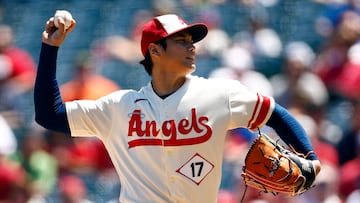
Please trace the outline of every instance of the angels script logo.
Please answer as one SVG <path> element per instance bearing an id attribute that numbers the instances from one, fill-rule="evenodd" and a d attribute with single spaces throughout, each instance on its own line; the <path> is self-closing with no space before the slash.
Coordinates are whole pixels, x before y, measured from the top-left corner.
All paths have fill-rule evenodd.
<path id="1" fill-rule="evenodd" d="M 160 124 L 153 120 L 148 120 L 142 121 L 142 115 L 141 110 L 134 110 L 131 116 L 129 123 L 128 135 L 129 137 L 136 136 L 140 138 L 128 142 L 128 147 L 130 148 L 138 146 L 152 145 L 153 146 L 171 146 L 192 145 L 202 143 L 206 141 L 211 137 L 212 131 L 211 127 L 207 124 L 208 120 L 208 116 L 202 116 L 198 117 L 196 113 L 196 109 L 194 107 L 191 111 L 191 119 L 184 118 L 177 122 L 174 120 L 167 120 Z M 199 136 L 187 138 L 186 135 L 190 134 L 191 132 L 195 132 Z M 166 139 L 157 138 L 161 131 Z"/>

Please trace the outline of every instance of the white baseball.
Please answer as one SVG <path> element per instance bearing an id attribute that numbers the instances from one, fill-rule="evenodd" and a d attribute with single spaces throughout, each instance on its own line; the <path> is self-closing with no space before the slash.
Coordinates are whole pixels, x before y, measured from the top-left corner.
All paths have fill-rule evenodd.
<path id="1" fill-rule="evenodd" d="M 64 20 L 65 24 L 65 30 L 69 28 L 71 26 L 72 16 L 70 12 L 65 10 L 58 10 L 55 12 L 54 19 L 54 23 L 56 27 L 60 27 L 59 26 L 58 22 L 61 17 Z"/>

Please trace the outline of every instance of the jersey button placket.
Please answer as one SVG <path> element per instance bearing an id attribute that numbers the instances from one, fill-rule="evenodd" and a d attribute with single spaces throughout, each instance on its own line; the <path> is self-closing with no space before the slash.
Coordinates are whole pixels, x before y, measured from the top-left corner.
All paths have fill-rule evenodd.
<path id="1" fill-rule="evenodd" d="M 165 115 L 164 113 L 165 119 L 166 120 L 170 120 L 169 113 L 168 103 L 166 102 L 164 102 L 164 109 Z M 165 147 L 165 149 L 167 156 L 171 156 L 172 154 L 171 149 L 168 148 L 170 147 Z"/>
<path id="2" fill-rule="evenodd" d="M 174 198 L 176 197 L 176 176 L 172 175 L 173 171 L 172 170 L 172 165 L 170 164 L 168 164 L 165 166 L 167 175 L 169 179 L 167 180 L 170 180 L 168 184 L 169 184 L 169 188 L 168 189 L 170 193 L 170 195 Z M 173 161 L 173 155 L 174 151 L 171 146 L 165 146 L 164 149 L 166 153 L 164 155 L 164 159 L 168 159 L 166 161 L 166 163 L 172 163 Z M 171 117 L 171 110 L 169 106 L 169 101 L 165 101 L 163 104 L 164 112 L 164 121 L 167 121 L 173 119 L 175 119 Z M 174 203 L 175 202 L 180 202 L 178 201 L 174 199 Z M 165 137 L 165 139 L 169 139 L 169 137 Z M 174 135 L 169 135 L 172 136 Z"/>
<path id="3" fill-rule="evenodd" d="M 173 183 L 172 185 L 173 179 L 171 175 L 171 171 L 169 171 L 168 159 L 169 153 L 168 149 L 165 145 L 164 147 L 164 141 L 163 144 L 161 148 L 161 157 L 158 157 L 162 159 L 163 163 L 163 167 L 164 171 L 163 176 L 164 174 L 164 179 L 170 180 L 171 181 L 167 182 L 167 192 L 168 190 L 170 197 L 173 194 L 172 189 Z M 163 111 L 160 111 L 159 117 L 160 121 L 160 123 L 164 123 L 168 118 L 167 106 L 166 102 L 162 102 L 160 106 L 161 109 L 163 109 Z M 164 135 L 163 131 L 161 134 L 162 138 L 163 141 L 167 139 L 168 139 L 168 137 Z"/>

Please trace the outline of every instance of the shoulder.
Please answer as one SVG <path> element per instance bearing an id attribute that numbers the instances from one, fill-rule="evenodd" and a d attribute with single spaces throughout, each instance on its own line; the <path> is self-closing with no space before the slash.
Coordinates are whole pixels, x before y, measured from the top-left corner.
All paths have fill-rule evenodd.
<path id="1" fill-rule="evenodd" d="M 114 103 L 118 103 L 125 102 L 129 100 L 133 100 L 137 98 L 140 93 L 137 91 L 130 89 L 123 89 L 121 90 L 115 91 L 111 93 L 100 98 L 99 101 L 106 102 Z"/>

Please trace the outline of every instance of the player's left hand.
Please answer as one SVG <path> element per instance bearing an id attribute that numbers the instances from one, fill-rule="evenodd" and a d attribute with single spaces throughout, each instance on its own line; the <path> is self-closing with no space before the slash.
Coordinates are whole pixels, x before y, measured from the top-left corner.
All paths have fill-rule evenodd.
<path id="1" fill-rule="evenodd" d="M 42 34 L 42 42 L 49 45 L 59 47 L 64 41 L 68 33 L 69 33 L 75 28 L 76 22 L 74 19 L 72 19 L 70 27 L 67 29 L 65 29 L 65 24 L 63 21 L 59 21 L 58 29 L 56 26 L 55 26 L 53 17 L 51 17 L 46 23 L 45 29 Z"/>
<path id="2" fill-rule="evenodd" d="M 265 192 L 271 192 L 275 194 L 280 193 L 292 195 L 292 196 L 301 194 L 307 191 L 314 186 L 313 184 L 317 175 L 318 175 L 321 169 L 320 160 L 312 160 L 306 159 L 304 155 L 300 154 L 295 151 L 287 150 L 265 134 L 259 134 L 258 138 L 253 143 L 246 156 L 242 176 L 246 185 L 250 186 Z"/>

